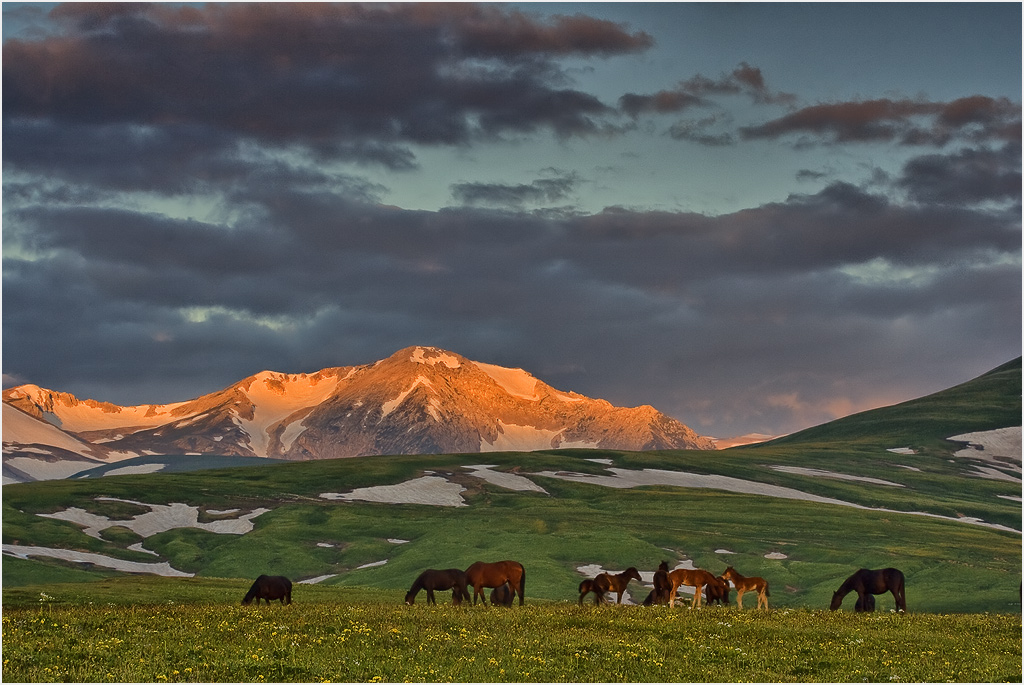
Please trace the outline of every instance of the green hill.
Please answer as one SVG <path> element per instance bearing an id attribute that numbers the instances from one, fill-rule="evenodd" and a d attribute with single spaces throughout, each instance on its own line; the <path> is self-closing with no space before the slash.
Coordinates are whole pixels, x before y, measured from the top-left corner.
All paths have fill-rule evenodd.
<path id="1" fill-rule="evenodd" d="M 895 405 L 862 412 L 777 439 L 773 443 L 790 445 L 823 442 L 846 444 L 869 444 L 893 446 L 908 446 L 923 449 L 947 449 L 946 438 L 964 433 L 989 430 L 1021 425 L 1022 359 L 1019 357 L 975 379 L 939 392 Z"/>
<path id="2" fill-rule="evenodd" d="M 961 433 L 1020 425 L 1021 363 L 1018 359 L 970 382 L 921 399 L 852 416 L 762 445 L 721 451 L 626 452 L 594 450 L 418 456 L 386 456 L 6 485 L 3 500 L 4 552 L 24 552 L 27 546 L 78 550 L 78 561 L 35 555 L 3 558 L 4 604 L 35 596 L 88 596 L 87 587 L 121 574 L 102 565 L 102 558 L 161 565 L 202 578 L 236 578 L 241 595 L 254 575 L 271 573 L 343 587 L 407 588 L 424 568 L 466 567 L 475 560 L 519 559 L 528 570 L 527 598 L 576 601 L 576 586 L 593 564 L 615 572 L 631 566 L 650 573 L 660 561 L 687 562 L 720 574 L 727 566 L 770 580 L 772 607 L 824 607 L 840 582 L 857 568 L 895 566 L 906 572 L 910 610 L 952 612 L 1020 612 L 1021 548 L 1020 481 L 979 476 L 970 461 L 952 457 L 959 446 L 943 439 Z M 427 485 L 442 485 L 450 506 L 330 499 L 323 495 L 379 486 Z M 181 517 L 184 510 L 195 512 L 196 527 L 153 528 L 151 519 Z M 93 521 L 89 535 L 82 524 L 41 515 L 73 516 Z M 250 514 L 252 530 L 224 532 Z M 635 581 L 630 588 L 636 602 L 648 591 Z M 543 490 L 512 490 L 509 482 L 528 483 Z M 878 597 L 878 610 L 892 609 L 891 596 Z"/>

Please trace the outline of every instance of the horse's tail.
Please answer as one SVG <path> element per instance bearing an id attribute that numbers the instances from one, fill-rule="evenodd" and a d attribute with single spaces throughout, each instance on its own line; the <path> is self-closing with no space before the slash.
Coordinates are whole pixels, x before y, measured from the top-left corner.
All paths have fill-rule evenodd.
<path id="1" fill-rule="evenodd" d="M 519 585 L 518 589 L 519 599 L 519 603 L 521 607 L 524 603 L 524 597 L 525 587 L 526 573 L 525 568 L 520 565 L 521 572 Z"/>

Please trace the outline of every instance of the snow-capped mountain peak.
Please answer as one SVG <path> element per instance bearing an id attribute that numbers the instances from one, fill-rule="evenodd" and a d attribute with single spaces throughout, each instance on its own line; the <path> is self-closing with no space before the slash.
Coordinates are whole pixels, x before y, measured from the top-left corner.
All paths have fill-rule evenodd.
<path id="1" fill-rule="evenodd" d="M 713 449 L 713 442 L 649 406 L 627 408 L 555 389 L 524 370 L 477 362 L 439 348 L 417 346 L 404 349 L 375 363 L 361 366 L 327 368 L 311 374 L 262 371 L 222 390 L 184 402 L 162 405 L 117 406 L 29 385 L 4 390 L 3 401 L 30 419 L 44 423 L 74 442 L 96 447 L 95 458 L 112 459 L 145 454 L 202 454 L 269 457 L 298 460 L 349 457 L 374 454 L 448 453 L 588 447 L 636 450 L 686 448 Z M 8 437 L 5 412 L 4 450 L 13 455 L 25 444 Z"/>

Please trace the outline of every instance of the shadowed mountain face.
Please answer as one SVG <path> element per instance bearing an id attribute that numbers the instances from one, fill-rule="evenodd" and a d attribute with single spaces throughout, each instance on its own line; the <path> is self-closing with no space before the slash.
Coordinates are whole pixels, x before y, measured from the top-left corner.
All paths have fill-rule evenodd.
<path id="1" fill-rule="evenodd" d="M 114 461 L 151 454 L 200 454 L 306 460 L 382 454 L 421 454 L 586 447 L 632 450 L 677 449 L 714 449 L 714 442 L 649 406 L 626 408 L 551 387 L 522 370 L 480 363 L 436 348 L 410 347 L 372 365 L 325 369 L 313 374 L 287 374 L 264 371 L 217 392 L 181 403 L 122 407 L 28 385 L 9 389 L 3 392 L 5 465 L 16 460 L 55 458 L 55 446 L 94 460 Z"/>

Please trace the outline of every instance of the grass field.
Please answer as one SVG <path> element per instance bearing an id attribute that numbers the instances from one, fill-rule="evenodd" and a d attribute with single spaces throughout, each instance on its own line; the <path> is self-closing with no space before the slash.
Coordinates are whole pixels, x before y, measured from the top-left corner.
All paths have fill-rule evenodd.
<path id="1" fill-rule="evenodd" d="M 446 598 L 437 606 L 402 604 L 402 592 L 365 588 L 298 587 L 293 605 L 238 606 L 245 580 L 124 578 L 44 590 L 23 587 L 6 599 L 3 616 L 3 680 L 10 682 L 347 682 L 727 682 L 750 681 L 777 682 L 1021 682 L 1021 615 L 893 613 L 857 614 L 847 611 L 701 609 L 626 606 L 578 607 L 574 603 L 534 601 L 510 609 L 450 606 Z M 153 603 L 135 603 L 144 596 Z"/>

